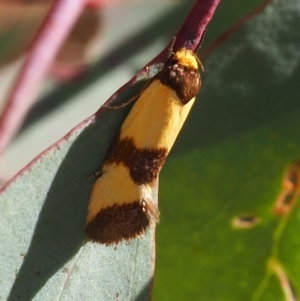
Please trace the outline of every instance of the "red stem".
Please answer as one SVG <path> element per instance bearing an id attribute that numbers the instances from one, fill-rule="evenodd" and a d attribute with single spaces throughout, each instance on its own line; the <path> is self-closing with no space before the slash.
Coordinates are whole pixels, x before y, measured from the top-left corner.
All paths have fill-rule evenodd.
<path id="1" fill-rule="evenodd" d="M 0 118 L 0 155 L 6 148 L 18 130 L 26 114 L 33 103 L 35 94 L 38 89 L 41 82 L 48 69 L 55 57 L 59 49 L 81 13 L 85 5 L 85 0 L 56 0 L 53 3 L 42 25 L 33 42 L 24 64 L 7 98 L 5 106 Z"/>
<path id="2" fill-rule="evenodd" d="M 194 4 L 190 12 L 186 18 L 182 26 L 178 32 L 176 36 L 176 40 L 173 47 L 173 52 L 183 47 L 194 51 L 195 52 L 198 50 L 203 34 L 215 11 L 220 1 L 221 0 L 197 0 Z"/>

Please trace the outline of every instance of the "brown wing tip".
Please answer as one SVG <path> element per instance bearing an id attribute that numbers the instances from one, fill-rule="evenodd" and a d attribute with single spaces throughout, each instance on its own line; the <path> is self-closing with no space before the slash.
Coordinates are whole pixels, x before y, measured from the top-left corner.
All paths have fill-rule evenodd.
<path id="1" fill-rule="evenodd" d="M 101 210 L 95 217 L 95 218 L 88 223 L 85 228 L 87 237 L 91 241 L 107 245 L 117 244 L 123 240 L 127 241 L 143 235 L 149 226 L 153 224 L 153 219 L 156 221 L 159 215 L 155 216 L 156 209 L 154 210 L 152 205 L 145 202 L 142 204 L 138 201 L 136 201 L 131 203 L 119 205 L 114 205 Z"/>

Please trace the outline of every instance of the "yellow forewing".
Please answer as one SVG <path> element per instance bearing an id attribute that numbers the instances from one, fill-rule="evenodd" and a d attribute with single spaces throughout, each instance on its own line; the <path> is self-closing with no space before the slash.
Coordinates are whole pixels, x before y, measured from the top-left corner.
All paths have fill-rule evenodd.
<path id="1" fill-rule="evenodd" d="M 183 105 L 181 101 L 173 90 L 165 85 L 161 84 L 159 80 L 154 80 L 142 94 L 135 104 L 122 126 L 120 138 L 132 137 L 137 148 L 159 148 L 163 147 L 170 150 L 173 145 L 178 134 L 194 102 L 195 98 L 189 101 L 187 104 Z"/>

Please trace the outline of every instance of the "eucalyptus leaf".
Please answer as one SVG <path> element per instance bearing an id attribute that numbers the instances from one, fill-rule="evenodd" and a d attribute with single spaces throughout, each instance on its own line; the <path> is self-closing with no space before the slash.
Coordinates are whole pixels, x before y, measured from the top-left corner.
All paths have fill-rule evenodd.
<path id="1" fill-rule="evenodd" d="M 195 105 L 161 174 L 159 195 L 161 215 L 161 222 L 157 230 L 157 262 L 153 300 L 205 300 L 216 301 L 250 300 L 261 301 L 298 300 L 300 295 L 300 243 L 299 236 L 300 214 L 299 200 L 291 211 L 283 216 L 274 215 L 274 207 L 283 189 L 283 179 L 288 168 L 300 159 L 300 83 L 300 6 L 297 0 L 276 1 L 272 2 L 261 12 L 226 36 L 207 57 L 201 58 L 205 69 L 202 78 L 203 85 Z M 236 226 L 236 220 L 242 216 L 255 217 L 256 221 L 251 228 Z"/>
<path id="2" fill-rule="evenodd" d="M 129 111 L 133 103 L 118 109 L 101 108 L 98 113 L 85 120 L 57 143 L 44 152 L 26 167 L 2 189 L 0 204 L 1 219 L 0 228 L 0 300 L 110 300 L 149 300 L 152 288 L 155 254 L 154 228 L 150 229 L 143 237 L 128 242 L 123 242 L 115 246 L 108 246 L 86 242 L 84 231 L 88 200 L 95 177 L 90 175 L 99 170 L 108 148 Z M 146 78 L 140 78 L 115 98 L 111 104 L 116 105 L 127 101 L 144 87 Z M 157 200 L 156 189 L 153 189 L 153 199 Z"/>

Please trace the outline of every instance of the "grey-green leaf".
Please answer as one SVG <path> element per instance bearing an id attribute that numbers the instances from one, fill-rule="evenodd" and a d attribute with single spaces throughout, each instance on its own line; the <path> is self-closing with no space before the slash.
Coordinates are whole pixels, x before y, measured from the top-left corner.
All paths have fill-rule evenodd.
<path id="1" fill-rule="evenodd" d="M 67 135 L 37 158 L 2 189 L 0 205 L 1 218 L 0 229 L 0 300 L 119 300 L 149 300 L 151 295 L 155 256 L 154 229 L 150 229 L 143 237 L 109 247 L 84 241 L 86 237 L 84 233 L 87 204 L 95 177 L 89 177 L 92 173 L 98 171 L 110 144 L 132 105 L 130 104 L 121 109 L 101 109 L 97 116 L 92 116 L 76 127 Z M 146 81 L 142 78 L 117 96 L 113 104 L 122 102 L 139 92 Z M 156 201 L 156 192 L 154 188 L 153 196 Z"/>

